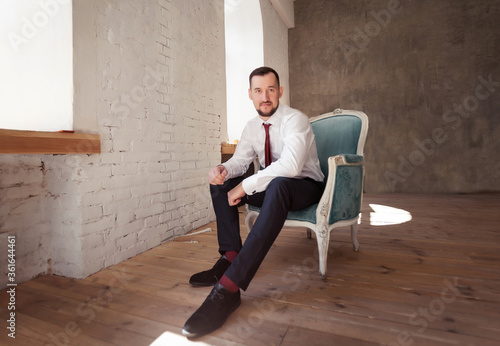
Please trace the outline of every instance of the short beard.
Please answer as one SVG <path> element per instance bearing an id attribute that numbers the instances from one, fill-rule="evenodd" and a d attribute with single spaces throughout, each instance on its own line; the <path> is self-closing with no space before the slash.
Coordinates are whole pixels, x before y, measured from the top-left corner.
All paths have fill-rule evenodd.
<path id="1" fill-rule="evenodd" d="M 267 117 L 267 118 L 272 116 L 277 110 L 279 106 L 279 104 L 276 108 L 270 109 L 272 110 L 268 113 L 270 114 L 266 114 L 259 109 L 257 109 L 258 114 L 262 117 Z"/>

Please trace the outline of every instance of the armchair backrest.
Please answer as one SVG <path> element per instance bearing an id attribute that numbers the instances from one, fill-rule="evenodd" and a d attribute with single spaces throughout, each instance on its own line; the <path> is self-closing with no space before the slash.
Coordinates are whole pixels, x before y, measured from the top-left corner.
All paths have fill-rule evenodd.
<path id="1" fill-rule="evenodd" d="M 363 156 L 364 146 L 368 129 L 368 118 L 365 113 L 359 111 L 335 109 L 335 111 L 317 116 L 310 120 L 315 137 L 319 161 L 325 177 L 328 175 L 328 157 L 341 154 L 353 154 Z"/>

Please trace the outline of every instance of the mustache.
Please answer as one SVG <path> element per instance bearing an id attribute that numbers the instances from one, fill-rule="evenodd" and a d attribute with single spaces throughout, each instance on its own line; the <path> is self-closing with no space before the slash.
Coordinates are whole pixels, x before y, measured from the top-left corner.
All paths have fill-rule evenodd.
<path id="1" fill-rule="evenodd" d="M 257 109 L 257 112 L 260 116 L 265 117 L 269 117 L 271 116 L 277 111 L 278 107 L 275 107 L 271 109 L 270 112 L 266 113 L 265 113 L 259 109 Z"/>

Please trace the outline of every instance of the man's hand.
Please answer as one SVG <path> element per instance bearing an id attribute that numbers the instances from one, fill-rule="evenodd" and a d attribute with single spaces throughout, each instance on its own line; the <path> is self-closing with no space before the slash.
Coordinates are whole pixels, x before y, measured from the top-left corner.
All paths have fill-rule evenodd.
<path id="1" fill-rule="evenodd" d="M 241 183 L 228 192 L 228 201 L 230 206 L 232 206 L 237 205 L 246 194 L 242 186 L 242 183 Z"/>
<path id="2" fill-rule="evenodd" d="M 218 165 L 210 170 L 208 174 L 209 179 L 209 183 L 212 185 L 221 185 L 223 184 L 228 173 L 226 169 L 223 165 Z"/>

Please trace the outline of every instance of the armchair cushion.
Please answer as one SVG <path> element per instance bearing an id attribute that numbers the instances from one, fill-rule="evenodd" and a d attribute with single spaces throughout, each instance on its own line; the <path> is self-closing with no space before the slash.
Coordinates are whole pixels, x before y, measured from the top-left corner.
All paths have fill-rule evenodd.
<path id="1" fill-rule="evenodd" d="M 309 222 L 315 224 L 316 222 L 316 211 L 318 204 L 319 203 L 316 203 L 302 210 L 293 212 L 293 211 L 288 212 L 287 219 L 288 220 L 304 221 Z M 248 210 L 253 211 L 260 212 L 260 208 L 250 205 L 248 205 Z"/>
<path id="2" fill-rule="evenodd" d="M 358 164 L 356 165 L 339 165 L 336 169 L 336 173 L 332 206 L 328 223 L 331 225 L 338 221 L 354 219 L 359 213 L 361 208 L 361 202 L 363 171 L 363 167 L 361 164 L 363 161 L 363 156 L 350 154 L 337 156 L 342 157 L 347 164 Z M 317 224 L 317 219 L 316 215 L 318 204 L 317 203 L 299 211 L 291 211 L 288 213 L 287 220 L 303 221 L 313 224 Z M 248 209 L 256 212 L 260 212 L 260 208 L 248 204 Z"/>

